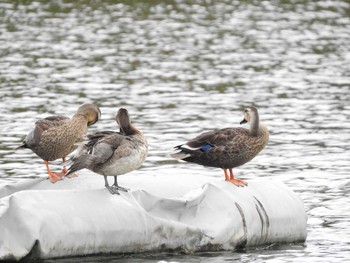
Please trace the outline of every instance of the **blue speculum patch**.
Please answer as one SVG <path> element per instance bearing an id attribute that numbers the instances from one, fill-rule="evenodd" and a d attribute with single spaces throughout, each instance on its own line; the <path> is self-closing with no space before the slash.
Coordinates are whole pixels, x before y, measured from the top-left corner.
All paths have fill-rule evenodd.
<path id="1" fill-rule="evenodd" d="M 213 147 L 213 146 L 209 144 L 207 144 L 203 145 L 200 149 L 201 151 L 206 152 Z"/>

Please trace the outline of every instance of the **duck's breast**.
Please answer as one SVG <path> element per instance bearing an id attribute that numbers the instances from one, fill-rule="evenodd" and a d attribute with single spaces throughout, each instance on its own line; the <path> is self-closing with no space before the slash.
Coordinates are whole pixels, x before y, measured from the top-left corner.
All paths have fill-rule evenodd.
<path id="1" fill-rule="evenodd" d="M 267 128 L 262 128 L 257 136 L 252 136 L 248 134 L 243 134 L 237 137 L 237 139 L 234 143 L 226 145 L 227 159 L 227 164 L 231 164 L 234 168 L 235 167 L 242 165 L 250 161 L 256 156 L 264 149 L 268 142 L 269 138 L 269 134 Z"/>
<path id="2" fill-rule="evenodd" d="M 138 145 L 137 147 L 133 146 L 129 147 L 125 146 L 124 150 L 122 146 L 117 149 L 112 158 L 101 167 L 99 173 L 108 176 L 115 176 L 125 174 L 137 169 L 141 166 L 145 159 L 147 155 L 148 150 L 147 149 L 147 145 Z"/>

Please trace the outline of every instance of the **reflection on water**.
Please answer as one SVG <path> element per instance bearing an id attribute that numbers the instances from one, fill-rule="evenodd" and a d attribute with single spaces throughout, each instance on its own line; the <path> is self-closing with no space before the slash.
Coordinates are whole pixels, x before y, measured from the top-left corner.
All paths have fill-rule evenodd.
<path id="1" fill-rule="evenodd" d="M 348 250 L 350 239 L 349 157 L 350 145 L 350 83 L 349 79 L 350 37 L 349 4 L 345 1 L 204 1 L 177 0 L 173 1 L 72 1 L 43 1 L 0 2 L 0 175 L 2 182 L 15 181 L 30 177 L 45 176 L 44 162 L 28 151 L 14 151 L 35 120 L 53 114 L 72 115 L 80 104 L 89 101 L 98 103 L 102 111 L 102 121 L 91 129 L 115 129 L 114 115 L 119 107 L 127 107 L 135 123 L 146 133 L 150 145 L 149 156 L 139 174 L 165 173 L 175 167 L 179 173 L 199 173 L 209 176 L 222 176 L 221 170 L 174 161 L 169 156 L 172 147 L 200 132 L 215 128 L 239 125 L 243 107 L 253 104 L 258 107 L 263 121 L 269 126 L 271 134 L 269 146 L 253 161 L 235 170 L 240 178 L 270 177 L 281 180 L 298 193 L 304 201 L 308 215 L 308 238 L 305 246 L 288 246 L 249 250 L 244 253 L 228 253 L 187 256 L 159 254 L 156 258 L 147 256 L 127 258 L 133 262 L 165 260 L 183 262 L 190 261 L 218 262 L 225 261 L 252 262 L 345 262 L 349 259 Z M 95 259 L 102 261 L 121 261 L 126 259 L 109 256 Z"/>

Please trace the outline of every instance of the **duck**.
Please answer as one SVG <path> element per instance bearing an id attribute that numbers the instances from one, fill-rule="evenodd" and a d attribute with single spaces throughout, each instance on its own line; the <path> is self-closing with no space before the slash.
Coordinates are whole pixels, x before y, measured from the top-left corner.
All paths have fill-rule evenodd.
<path id="1" fill-rule="evenodd" d="M 269 132 L 267 126 L 260 122 L 257 108 L 253 106 L 245 108 L 243 115 L 243 119 L 240 123 L 241 125 L 247 123 L 249 124 L 249 128 L 238 127 L 218 129 L 211 131 L 205 132 L 190 140 L 183 144 L 174 147 L 174 151 L 171 155 L 173 158 L 182 160 L 187 162 L 199 164 L 204 166 L 215 167 L 223 169 L 226 181 L 230 182 L 237 186 L 246 186 L 248 185 L 246 181 L 236 178 L 233 173 L 232 168 L 240 166 L 250 161 L 262 151 L 268 143 L 269 139 Z M 230 174 L 226 171 L 228 170 Z"/>
<path id="2" fill-rule="evenodd" d="M 66 168 L 64 164 L 61 172 L 52 172 L 49 167 L 49 162 L 58 159 L 62 159 L 63 165 L 66 161 L 66 157 L 74 151 L 76 143 L 82 141 L 87 133 L 88 126 L 95 124 L 101 117 L 101 111 L 97 105 L 89 103 L 85 103 L 80 106 L 71 118 L 64 116 L 50 116 L 36 121 L 33 129 L 29 131 L 23 142 L 15 149 L 29 149 L 39 157 L 44 160 L 48 175 L 51 182 L 54 183 L 62 179 L 66 172 Z"/>
<path id="3" fill-rule="evenodd" d="M 85 168 L 103 176 L 105 182 L 105 186 L 111 194 L 120 194 L 119 191 L 127 192 L 129 189 L 119 186 L 117 181 L 117 177 L 130 172 L 139 168 L 145 160 L 148 153 L 148 146 L 147 141 L 142 132 L 132 124 L 129 115 L 128 110 L 124 108 L 120 108 L 117 113 L 115 119 L 119 127 L 119 131 L 98 131 L 88 135 L 88 140 L 84 143 L 79 145 L 76 151 L 71 158 L 72 165 L 67 169 L 67 175 L 68 175 Z M 108 182 L 108 176 L 114 176 L 114 183 L 111 187 Z"/>

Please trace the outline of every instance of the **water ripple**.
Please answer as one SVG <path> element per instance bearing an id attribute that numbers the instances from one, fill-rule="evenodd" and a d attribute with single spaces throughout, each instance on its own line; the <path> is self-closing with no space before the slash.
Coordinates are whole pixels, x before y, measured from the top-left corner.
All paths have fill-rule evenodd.
<path id="1" fill-rule="evenodd" d="M 268 147 L 250 163 L 235 169 L 238 176 L 243 178 L 272 177 L 283 181 L 303 198 L 308 215 L 308 239 L 305 246 L 276 247 L 243 253 L 228 253 L 213 256 L 215 262 L 234 260 L 241 262 L 346 262 L 348 258 L 350 201 L 348 195 L 350 184 L 348 177 L 350 166 L 348 154 L 350 147 L 350 87 L 349 83 L 350 37 L 349 4 L 345 1 L 204 1 L 177 0 L 173 1 L 102 1 L 93 3 L 70 1 L 47 1 L 19 3 L 0 2 L 0 177 L 2 182 L 15 181 L 30 177 L 46 176 L 43 161 L 30 152 L 14 150 L 37 119 L 53 114 L 73 115 L 78 105 L 88 101 L 98 103 L 102 111 L 102 119 L 93 129 L 116 129 L 114 115 L 119 107 L 127 107 L 135 124 L 143 130 L 150 143 L 149 156 L 139 173 L 166 173 L 171 170 L 180 173 L 199 173 L 209 176 L 223 177 L 222 171 L 175 161 L 169 155 L 171 148 L 203 131 L 239 125 L 244 107 L 252 104 L 258 106 L 262 121 L 269 125 L 271 135 Z M 175 257 L 175 261 L 193 261 L 192 256 L 182 258 Z M 171 256 L 159 255 L 159 259 L 172 260 Z M 211 255 L 200 259 L 212 263 Z M 59 160 L 52 165 L 61 168 Z"/>

